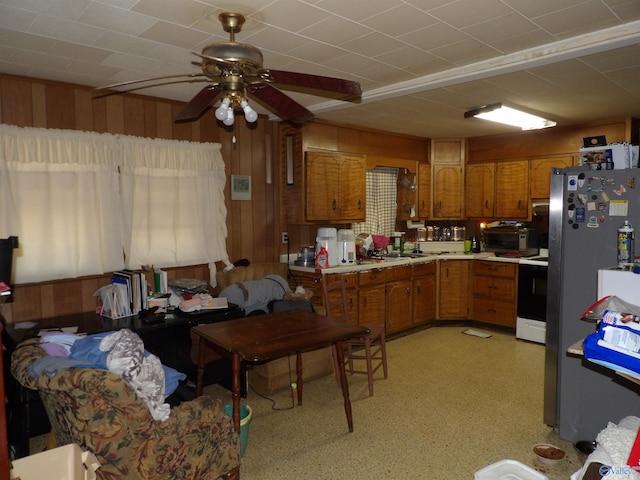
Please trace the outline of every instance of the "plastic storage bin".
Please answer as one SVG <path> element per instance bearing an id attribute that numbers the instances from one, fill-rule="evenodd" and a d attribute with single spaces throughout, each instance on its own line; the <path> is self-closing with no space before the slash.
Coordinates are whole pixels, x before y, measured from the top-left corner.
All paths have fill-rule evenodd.
<path id="1" fill-rule="evenodd" d="M 537 471 L 517 461 L 513 460 L 505 459 L 490 465 L 476 472 L 474 476 L 474 480 L 548 480 L 548 477 Z"/>
<path id="2" fill-rule="evenodd" d="M 249 427 L 252 420 L 252 412 L 251 408 L 247 405 L 240 405 L 240 443 L 241 457 L 244 455 L 248 442 Z M 225 405 L 225 411 L 227 415 L 232 416 L 233 414 L 233 405 Z"/>

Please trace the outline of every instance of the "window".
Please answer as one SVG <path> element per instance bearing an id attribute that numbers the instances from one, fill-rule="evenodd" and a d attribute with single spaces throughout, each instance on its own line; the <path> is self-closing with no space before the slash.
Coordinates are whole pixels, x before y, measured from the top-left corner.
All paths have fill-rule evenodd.
<path id="1" fill-rule="evenodd" d="M 161 267 L 228 261 L 225 244 L 226 232 L 226 209 L 224 201 L 225 172 L 219 144 L 159 140 L 71 131 L 0 126 L 0 237 L 19 235 L 20 247 L 15 253 L 15 283 L 26 283 L 104 273 L 126 267 L 135 269 L 146 263 Z"/>

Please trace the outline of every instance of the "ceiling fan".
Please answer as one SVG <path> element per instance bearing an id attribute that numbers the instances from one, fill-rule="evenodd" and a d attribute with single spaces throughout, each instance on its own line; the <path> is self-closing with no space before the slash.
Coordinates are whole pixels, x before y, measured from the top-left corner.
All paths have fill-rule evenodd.
<path id="1" fill-rule="evenodd" d="M 358 101 L 361 97 L 361 88 L 359 82 L 330 77 L 263 68 L 263 56 L 260 50 L 252 45 L 236 42 L 234 35 L 240 31 L 246 19 L 242 14 L 225 12 L 218 16 L 224 30 L 230 34 L 230 42 L 220 42 L 205 46 L 201 53 L 192 52 L 202 60 L 191 63 L 202 68 L 202 73 L 177 75 L 125 82 L 96 88 L 100 91 L 134 86 L 125 90 L 119 90 L 113 93 L 122 93 L 154 86 L 188 82 L 209 82 L 187 104 L 175 118 L 175 122 L 187 122 L 197 120 L 215 100 L 222 99 L 215 113 L 216 118 L 228 126 L 234 125 L 234 111 L 244 111 L 246 122 L 253 122 L 257 121 L 257 113 L 248 105 L 248 98 L 252 98 L 282 119 L 297 124 L 305 123 L 313 118 L 313 113 L 282 92 L 281 89 L 301 92 L 348 101 Z M 142 86 L 137 84 L 180 78 L 183 80 L 174 80 Z"/>

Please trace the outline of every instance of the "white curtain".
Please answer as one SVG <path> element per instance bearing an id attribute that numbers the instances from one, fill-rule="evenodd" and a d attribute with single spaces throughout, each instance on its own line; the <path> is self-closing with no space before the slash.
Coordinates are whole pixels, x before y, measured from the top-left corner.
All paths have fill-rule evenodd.
<path id="1" fill-rule="evenodd" d="M 222 261 L 228 262 L 225 240 L 227 235 L 224 190 L 226 179 L 220 144 L 215 144 L 154 140 L 131 137 L 122 137 L 123 161 L 121 172 L 121 183 L 123 203 L 122 217 L 125 221 L 125 255 L 127 268 L 138 268 L 142 265 L 153 265 L 157 267 L 189 265 Z"/>
<path id="2" fill-rule="evenodd" d="M 0 125 L 0 238 L 17 235 L 21 246 L 15 253 L 14 281 L 19 284 L 105 273 L 124 268 L 139 268 L 143 264 L 170 266 L 228 261 L 226 251 L 226 208 L 224 202 L 225 173 L 219 144 L 157 140 L 73 131 L 16 127 Z"/>
<path id="3" fill-rule="evenodd" d="M 119 214 L 120 206 L 117 163 L 119 155 L 112 136 L 68 131 L 1 126 L 0 135 L 0 237 L 15 235 L 19 237 L 20 248 L 15 254 L 14 277 L 16 284 L 97 274 L 123 268 L 123 260 Z"/>

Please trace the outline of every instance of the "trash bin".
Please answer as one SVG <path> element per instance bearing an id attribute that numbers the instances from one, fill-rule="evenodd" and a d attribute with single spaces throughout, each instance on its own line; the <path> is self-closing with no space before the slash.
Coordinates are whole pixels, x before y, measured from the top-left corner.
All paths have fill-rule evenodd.
<path id="1" fill-rule="evenodd" d="M 248 441 L 249 427 L 252 420 L 252 409 L 247 405 L 240 405 L 240 441 L 241 457 L 243 456 L 246 450 L 247 445 Z M 233 412 L 233 405 L 225 405 L 225 411 L 227 415 L 232 416 Z"/>

